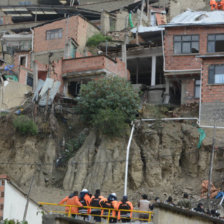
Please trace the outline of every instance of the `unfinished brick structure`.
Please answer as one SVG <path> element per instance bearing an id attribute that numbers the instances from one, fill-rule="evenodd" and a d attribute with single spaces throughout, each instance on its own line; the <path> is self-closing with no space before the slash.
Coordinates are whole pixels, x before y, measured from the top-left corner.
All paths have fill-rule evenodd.
<path id="1" fill-rule="evenodd" d="M 62 82 L 60 90 L 64 95 L 73 97 L 77 96 L 81 84 L 87 82 L 92 79 L 97 79 L 106 75 L 117 75 L 129 79 L 128 73 L 126 72 L 125 63 L 124 63 L 118 59 L 114 60 L 108 57 L 100 55 L 92 56 L 91 55 L 86 48 L 87 39 L 100 31 L 97 28 L 81 16 L 72 16 L 72 17 L 41 25 L 34 28 L 33 51 L 35 80 L 37 83 L 37 79 L 41 79 L 45 80 L 48 73 L 53 78 Z"/>
<path id="2" fill-rule="evenodd" d="M 164 68 L 167 81 L 167 88 L 166 92 L 171 96 L 171 101 L 178 102 L 183 104 L 195 102 L 200 102 L 200 123 L 203 125 L 212 125 L 214 122 L 214 115 L 217 115 L 218 108 L 224 108 L 224 99 L 223 101 L 224 88 L 224 24 L 219 17 L 224 16 L 224 11 L 208 12 L 193 12 L 189 11 L 184 13 L 172 21 L 166 27 L 164 44 L 165 56 L 165 63 Z M 201 84 L 201 92 L 200 89 L 200 82 Z M 219 106 L 217 107 L 217 101 Z M 185 21 L 186 18 L 188 22 Z"/>

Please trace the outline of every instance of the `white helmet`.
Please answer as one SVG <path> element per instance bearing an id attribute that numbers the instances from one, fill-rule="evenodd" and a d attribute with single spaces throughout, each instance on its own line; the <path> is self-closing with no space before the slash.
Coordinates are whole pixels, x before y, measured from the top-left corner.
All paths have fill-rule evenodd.
<path id="1" fill-rule="evenodd" d="M 82 189 L 81 193 L 82 192 L 88 192 L 88 190 L 86 189 Z"/>
<path id="2" fill-rule="evenodd" d="M 117 197 L 116 193 L 111 193 L 112 196 Z"/>

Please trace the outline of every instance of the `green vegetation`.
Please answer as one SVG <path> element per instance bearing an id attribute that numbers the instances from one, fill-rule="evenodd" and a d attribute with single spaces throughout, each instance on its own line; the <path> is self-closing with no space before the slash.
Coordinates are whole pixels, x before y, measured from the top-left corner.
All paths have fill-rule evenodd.
<path id="1" fill-rule="evenodd" d="M 36 135 L 38 132 L 38 128 L 36 124 L 27 116 L 23 115 L 17 117 L 13 120 L 13 124 L 17 132 L 18 131 L 20 134 L 25 135 Z"/>
<path id="2" fill-rule="evenodd" d="M 65 150 L 62 155 L 63 161 L 64 162 L 68 161 L 74 154 L 83 144 L 86 138 L 88 133 L 85 130 L 81 132 L 77 138 L 72 139 L 67 142 L 65 146 Z"/>
<path id="3" fill-rule="evenodd" d="M 118 77 L 107 77 L 109 78 L 104 78 L 97 81 L 92 81 L 85 85 L 81 85 L 80 96 L 78 101 L 79 111 L 83 119 L 104 134 L 109 135 L 116 136 L 120 136 L 124 133 L 124 129 L 129 122 L 133 120 L 138 112 L 139 104 L 139 97 L 137 93 L 132 87 L 130 83 L 123 79 Z"/>
<path id="4" fill-rule="evenodd" d="M 101 34 L 96 34 L 89 38 L 86 44 L 86 46 L 90 47 L 94 47 L 98 46 L 101 42 L 110 41 L 111 41 L 112 38 L 107 36 L 105 36 L 100 33 Z"/>
<path id="5" fill-rule="evenodd" d="M 6 224 L 28 224 L 28 222 L 26 221 L 20 221 L 10 220 L 6 219 L 6 221 L 5 219 L 3 223 Z"/>

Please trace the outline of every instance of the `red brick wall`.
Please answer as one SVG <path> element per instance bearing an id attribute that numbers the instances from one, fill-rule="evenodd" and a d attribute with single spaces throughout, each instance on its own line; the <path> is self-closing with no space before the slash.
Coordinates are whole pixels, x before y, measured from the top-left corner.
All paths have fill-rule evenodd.
<path id="1" fill-rule="evenodd" d="M 79 58 L 73 59 L 63 60 L 63 73 L 76 72 L 86 71 L 90 70 L 94 70 L 103 69 L 104 67 L 104 56 L 98 56 L 96 57 L 91 57 Z"/>
<path id="2" fill-rule="evenodd" d="M 224 64 L 224 58 L 219 59 L 215 58 L 212 58 L 208 59 L 204 59 L 203 62 L 202 81 L 202 103 L 206 103 L 219 101 L 220 102 L 224 102 L 224 84 L 208 84 L 208 70 L 210 65 L 213 64 Z"/>
<path id="3" fill-rule="evenodd" d="M 14 70 L 19 73 L 19 83 L 26 84 L 27 78 L 27 71 L 22 68 L 25 67 L 30 69 L 31 61 L 30 53 L 28 52 L 16 52 L 14 55 L 14 62 L 15 68 Z M 27 56 L 27 67 L 25 66 L 20 66 L 19 64 L 20 56 Z"/>
<path id="4" fill-rule="evenodd" d="M 38 27 L 34 29 L 34 51 L 35 53 L 40 52 L 51 50 L 64 49 L 67 38 L 73 38 L 76 42 L 78 39 L 78 17 L 80 16 L 73 16 L 68 19 L 64 19 L 57 21 Z M 59 29 L 61 28 L 63 29 L 62 34 L 62 39 L 46 40 L 46 31 L 55 29 Z"/>
<path id="5" fill-rule="evenodd" d="M 173 50 L 173 35 L 180 35 L 195 34 L 199 34 L 200 39 L 199 46 L 199 53 L 202 54 L 206 54 L 207 52 L 207 36 L 208 34 L 217 33 L 224 33 L 224 26 L 209 27 L 203 26 L 190 26 L 188 27 L 184 27 L 166 28 L 165 35 L 164 43 L 165 57 L 165 63 L 166 61 L 165 68 L 167 70 L 183 70 L 196 69 L 200 69 L 201 67 L 201 59 L 199 58 L 194 58 L 196 57 L 194 56 L 198 54 L 184 55 L 174 55 Z"/>
<path id="6" fill-rule="evenodd" d="M 121 59 L 116 58 L 116 63 L 105 57 L 105 66 L 109 71 L 114 73 L 120 77 L 124 78 L 128 80 L 130 80 L 130 75 L 129 70 L 126 75 L 125 69 L 126 71 L 125 67 L 125 63 L 120 60 Z"/>
<path id="7" fill-rule="evenodd" d="M 105 69 L 121 77 L 125 78 L 129 80 L 130 79 L 130 75 L 128 71 L 128 77 L 126 76 L 125 69 L 125 65 L 120 59 L 116 59 L 116 62 L 115 62 L 108 58 L 104 56 L 92 56 L 94 57 L 90 57 L 71 59 L 63 60 L 63 66 L 62 73 L 77 72 L 87 71 L 96 70 Z"/>
<path id="8" fill-rule="evenodd" d="M 190 78 L 188 79 L 183 79 L 182 82 L 182 89 L 183 87 L 182 94 L 183 94 L 182 99 L 182 103 L 187 104 L 197 102 L 200 100 L 197 98 L 195 98 L 195 80 L 194 78 Z"/>

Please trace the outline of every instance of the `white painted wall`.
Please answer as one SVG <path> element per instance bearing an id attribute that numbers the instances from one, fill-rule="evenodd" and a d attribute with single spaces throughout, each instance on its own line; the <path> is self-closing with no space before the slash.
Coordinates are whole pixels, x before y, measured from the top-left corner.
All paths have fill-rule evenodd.
<path id="1" fill-rule="evenodd" d="M 13 219 L 17 220 L 22 221 L 26 203 L 26 197 L 17 189 L 7 181 L 5 183 L 5 191 L 4 202 L 3 215 L 3 219 Z M 35 202 L 29 201 L 29 204 L 27 214 L 26 221 L 28 221 L 28 224 L 42 224 L 42 214 L 39 212 L 38 214 L 36 213 L 41 210 L 37 207 L 39 206 L 34 203 Z"/>

